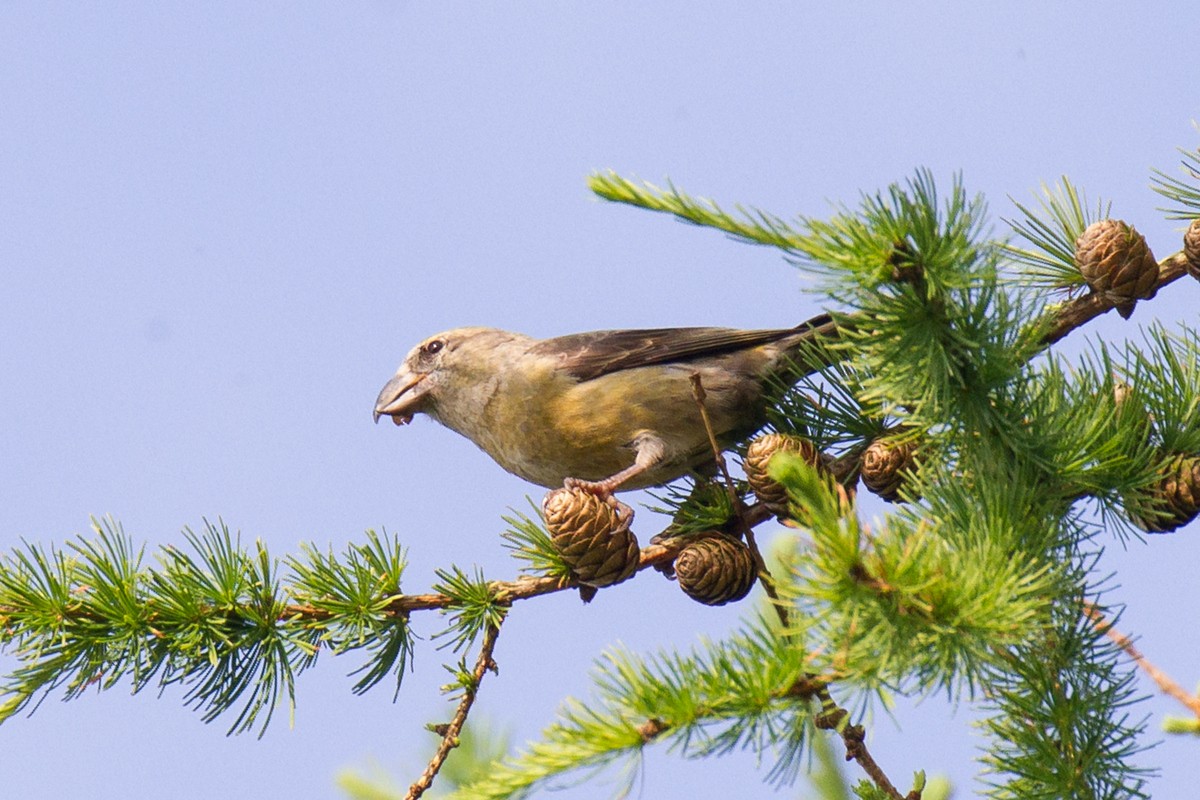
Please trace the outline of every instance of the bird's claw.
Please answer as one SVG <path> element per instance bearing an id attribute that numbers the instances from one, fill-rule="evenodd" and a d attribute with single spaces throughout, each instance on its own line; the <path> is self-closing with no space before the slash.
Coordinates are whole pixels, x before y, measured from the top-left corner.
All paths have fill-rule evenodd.
<path id="1" fill-rule="evenodd" d="M 613 488 L 608 480 L 598 481 L 591 481 L 573 477 L 569 477 L 564 480 L 564 488 L 571 490 L 578 490 L 587 492 L 603 498 L 613 497 Z"/>
<path id="2" fill-rule="evenodd" d="M 620 522 L 624 524 L 631 520 L 634 514 L 632 508 L 617 499 L 608 481 L 590 481 L 582 479 L 569 477 L 564 480 L 564 488 L 568 490 L 577 490 L 592 494 L 603 500 L 609 506 L 617 511 Z"/>

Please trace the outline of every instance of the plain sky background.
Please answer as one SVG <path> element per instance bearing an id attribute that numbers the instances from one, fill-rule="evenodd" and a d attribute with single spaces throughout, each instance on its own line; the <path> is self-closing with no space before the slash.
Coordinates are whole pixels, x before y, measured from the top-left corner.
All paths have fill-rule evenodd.
<path id="1" fill-rule="evenodd" d="M 179 543 L 181 528 L 219 517 L 281 558 L 308 540 L 339 549 L 373 527 L 399 533 L 409 550 L 408 590 L 427 589 L 436 567 L 480 565 L 490 578 L 512 577 L 517 567 L 500 543 L 501 515 L 542 492 L 503 472 L 469 443 L 425 420 L 407 428 L 370 424 L 373 399 L 411 344 L 445 327 L 483 323 L 546 336 L 596 328 L 680 325 L 786 326 L 822 310 L 806 279 L 771 251 L 591 197 L 583 180 L 598 168 L 677 185 L 693 193 L 786 214 L 818 215 L 928 165 L 946 186 L 955 170 L 990 200 L 995 227 L 1042 182 L 1064 174 L 1144 231 L 1160 257 L 1179 248 L 1179 226 L 1158 214 L 1149 169 L 1177 170 L 1177 148 L 1200 145 L 1195 3 L 884 3 L 162 4 L 25 2 L 0 5 L 0 416 L 0 547 L 57 542 L 87 530 L 89 515 L 113 514 L 138 543 Z M 435 743 L 423 724 L 448 718 L 452 708 L 437 694 L 445 655 L 426 640 L 396 704 L 384 686 L 361 698 L 351 695 L 353 657 L 325 658 L 299 681 L 295 726 L 282 714 L 264 739 L 224 736 L 226 720 L 206 726 L 173 689 L 160 698 L 118 689 L 65 704 L 53 700 L 0 728 L 0 795 L 16 798 L 339 797 L 333 775 L 344 767 L 388 769 L 406 787 Z M 655 574 L 645 574 L 583 606 L 569 593 L 520 604 L 509 617 L 476 712 L 526 740 L 547 724 L 562 697 L 588 693 L 587 666 L 616 641 L 642 653 L 728 633 L 746 608 L 703 609 Z M 1123 545 L 1107 536 L 1102 567 L 1115 572 L 1125 623 L 1150 658 L 1189 687 L 1197 681 L 1199 522 L 1175 534 Z M 961 798 L 975 794 L 975 709 L 931 697 L 871 723 L 873 753 L 901 785 L 919 768 L 953 777 Z M 748 755 L 691 763 L 656 748 L 644 759 L 642 797 L 776 797 Z M 1200 285 L 1184 280 L 1122 322 L 1113 314 L 1063 344 L 1076 353 L 1087 336 L 1118 340 L 1153 320 L 1196 322 Z M 1194 797 L 1200 776 L 1195 740 L 1171 739 L 1141 758 L 1163 770 L 1151 785 L 1156 798 Z M 1173 704 L 1156 696 L 1139 709 L 1151 717 L 1147 744 Z M 663 522 L 640 510 L 635 528 L 645 540 Z M 594 784 L 554 797 L 604 797 Z M 428 637 L 442 622 L 426 614 L 415 625 Z"/>

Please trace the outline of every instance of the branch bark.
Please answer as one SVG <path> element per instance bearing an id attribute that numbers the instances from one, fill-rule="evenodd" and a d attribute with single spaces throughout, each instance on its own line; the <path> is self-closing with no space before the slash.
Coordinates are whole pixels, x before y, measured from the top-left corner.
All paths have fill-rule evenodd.
<path id="1" fill-rule="evenodd" d="M 1098 294 L 1088 294 L 1068 302 L 1056 312 L 1054 323 L 1042 337 L 1044 344 L 1051 345 L 1059 341 L 1073 331 L 1113 308 L 1117 305 Z M 1159 277 L 1154 289 L 1155 293 L 1167 285 L 1187 274 L 1187 258 L 1181 250 L 1159 263 Z"/>

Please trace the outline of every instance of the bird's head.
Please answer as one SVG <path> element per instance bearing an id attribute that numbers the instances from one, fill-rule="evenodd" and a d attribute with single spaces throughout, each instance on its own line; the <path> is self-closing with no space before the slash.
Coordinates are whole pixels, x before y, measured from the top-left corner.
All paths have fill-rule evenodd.
<path id="1" fill-rule="evenodd" d="M 466 327 L 449 330 L 427 338 L 409 352 L 394 376 L 387 382 L 378 395 L 374 410 L 374 418 L 377 423 L 381 416 L 390 416 L 396 425 L 408 424 L 416 413 L 425 413 L 444 421 L 442 412 L 451 410 L 440 406 L 471 406 L 477 399 L 483 401 L 494 387 L 497 369 L 512 346 L 528 340 L 523 336 L 492 328 Z"/>

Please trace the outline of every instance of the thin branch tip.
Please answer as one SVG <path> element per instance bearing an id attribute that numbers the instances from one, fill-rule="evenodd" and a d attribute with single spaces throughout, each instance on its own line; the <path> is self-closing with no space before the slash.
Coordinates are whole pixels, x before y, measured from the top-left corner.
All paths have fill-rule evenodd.
<path id="1" fill-rule="evenodd" d="M 405 796 L 405 800 L 417 800 L 429 789 L 452 749 L 459 746 L 461 733 L 484 676 L 488 672 L 497 673 L 498 669 L 493 657 L 493 652 L 500 629 L 498 624 L 487 626 L 473 671 L 471 684 L 464 688 L 463 696 L 459 703 L 454 716 L 449 723 L 432 727 L 433 732 L 441 734 L 441 741 L 424 772 L 410 788 Z"/>

